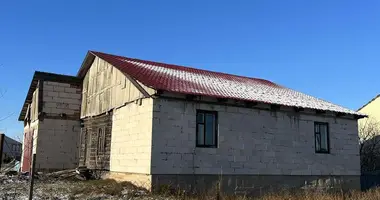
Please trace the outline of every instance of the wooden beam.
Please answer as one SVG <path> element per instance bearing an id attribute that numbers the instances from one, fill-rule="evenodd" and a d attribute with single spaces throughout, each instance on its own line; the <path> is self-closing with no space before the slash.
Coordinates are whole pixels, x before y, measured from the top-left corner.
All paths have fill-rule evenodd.
<path id="1" fill-rule="evenodd" d="M 335 112 L 336 117 L 341 117 L 347 115 L 345 113 L 337 112 Z"/>
<path id="2" fill-rule="evenodd" d="M 226 98 L 217 98 L 217 101 L 221 103 L 225 103 L 229 100 Z"/>
<path id="3" fill-rule="evenodd" d="M 276 104 L 272 104 L 271 103 L 270 108 L 272 111 L 279 110 L 281 106 Z"/>
<path id="4" fill-rule="evenodd" d="M 257 105 L 259 103 L 250 101 L 245 101 L 245 106 L 249 107 L 253 107 Z"/>
<path id="5" fill-rule="evenodd" d="M 304 111 L 304 108 L 299 107 L 295 107 L 294 110 L 295 112 L 299 112 Z"/>
<path id="6" fill-rule="evenodd" d="M 193 100 L 197 97 L 194 95 L 189 94 L 185 96 L 186 100 Z"/>
<path id="7" fill-rule="evenodd" d="M 156 91 L 156 95 L 159 96 L 163 94 L 164 92 L 164 91 L 159 89 L 157 90 Z"/>
<path id="8" fill-rule="evenodd" d="M 324 110 L 317 110 L 316 108 L 315 112 L 316 110 L 316 114 L 325 114 L 327 112 Z"/>

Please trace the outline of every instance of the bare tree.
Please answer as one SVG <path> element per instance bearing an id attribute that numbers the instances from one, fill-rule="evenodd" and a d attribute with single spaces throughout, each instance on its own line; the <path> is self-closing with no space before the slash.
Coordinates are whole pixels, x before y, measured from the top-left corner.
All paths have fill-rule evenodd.
<path id="1" fill-rule="evenodd" d="M 359 131 L 360 150 L 361 166 L 361 170 L 363 173 L 367 173 L 372 172 L 370 173 L 380 172 L 380 128 L 379 123 L 372 119 L 364 119 L 361 124 L 360 122 Z"/>

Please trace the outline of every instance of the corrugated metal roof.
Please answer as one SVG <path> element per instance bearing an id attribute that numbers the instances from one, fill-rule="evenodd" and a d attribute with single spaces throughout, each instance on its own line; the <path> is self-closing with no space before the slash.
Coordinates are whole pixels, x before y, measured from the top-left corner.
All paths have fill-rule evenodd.
<path id="1" fill-rule="evenodd" d="M 154 89 L 185 94 L 200 95 L 222 98 L 228 98 L 232 99 L 267 103 L 294 107 L 305 108 L 351 114 L 359 116 L 366 116 L 360 113 L 302 93 L 279 85 L 270 81 L 262 79 L 246 77 L 204 70 L 193 68 L 161 63 L 130 58 L 92 51 L 90 52 L 116 67 L 124 73 L 130 76 L 145 85 Z"/>

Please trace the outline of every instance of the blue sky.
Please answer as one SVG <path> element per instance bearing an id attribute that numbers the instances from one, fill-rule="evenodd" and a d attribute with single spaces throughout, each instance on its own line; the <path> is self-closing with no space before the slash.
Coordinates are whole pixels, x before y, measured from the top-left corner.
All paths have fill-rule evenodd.
<path id="1" fill-rule="evenodd" d="M 144 0 L 126 1 L 87 1 L 83 0 L 47 1 L 15 1 L 0 2 L 0 71 L 2 75 L 0 81 L 0 89 L 8 91 L 0 101 L 1 108 L 0 116 L 7 116 L 13 113 L 10 117 L 0 122 L 0 130 L 4 130 L 11 136 L 22 136 L 23 126 L 17 119 L 24 100 L 34 71 L 36 70 L 75 75 L 83 60 L 87 50 L 94 50 L 151 60 L 184 65 L 253 77 L 265 78 L 288 87 L 335 103 L 353 109 L 357 109 L 377 94 L 380 88 L 379 69 L 380 59 L 380 1 L 323 0 L 319 1 L 267 1 L 211 1 L 197 0 L 187 1 Z"/>

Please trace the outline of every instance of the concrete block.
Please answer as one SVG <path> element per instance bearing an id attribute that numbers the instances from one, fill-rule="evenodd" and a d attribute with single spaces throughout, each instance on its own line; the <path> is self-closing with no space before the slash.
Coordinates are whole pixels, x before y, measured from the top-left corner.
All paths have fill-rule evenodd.
<path id="1" fill-rule="evenodd" d="M 64 87 L 56 86 L 54 86 L 53 91 L 60 92 L 62 92 L 66 89 Z"/>
<path id="2" fill-rule="evenodd" d="M 49 92 L 48 90 L 47 95 L 47 96 L 54 97 L 58 97 L 58 92 Z"/>
<path id="3" fill-rule="evenodd" d="M 77 94 L 77 91 L 80 91 L 80 89 L 74 88 L 64 88 L 64 92 L 69 93 L 73 93 Z"/>

